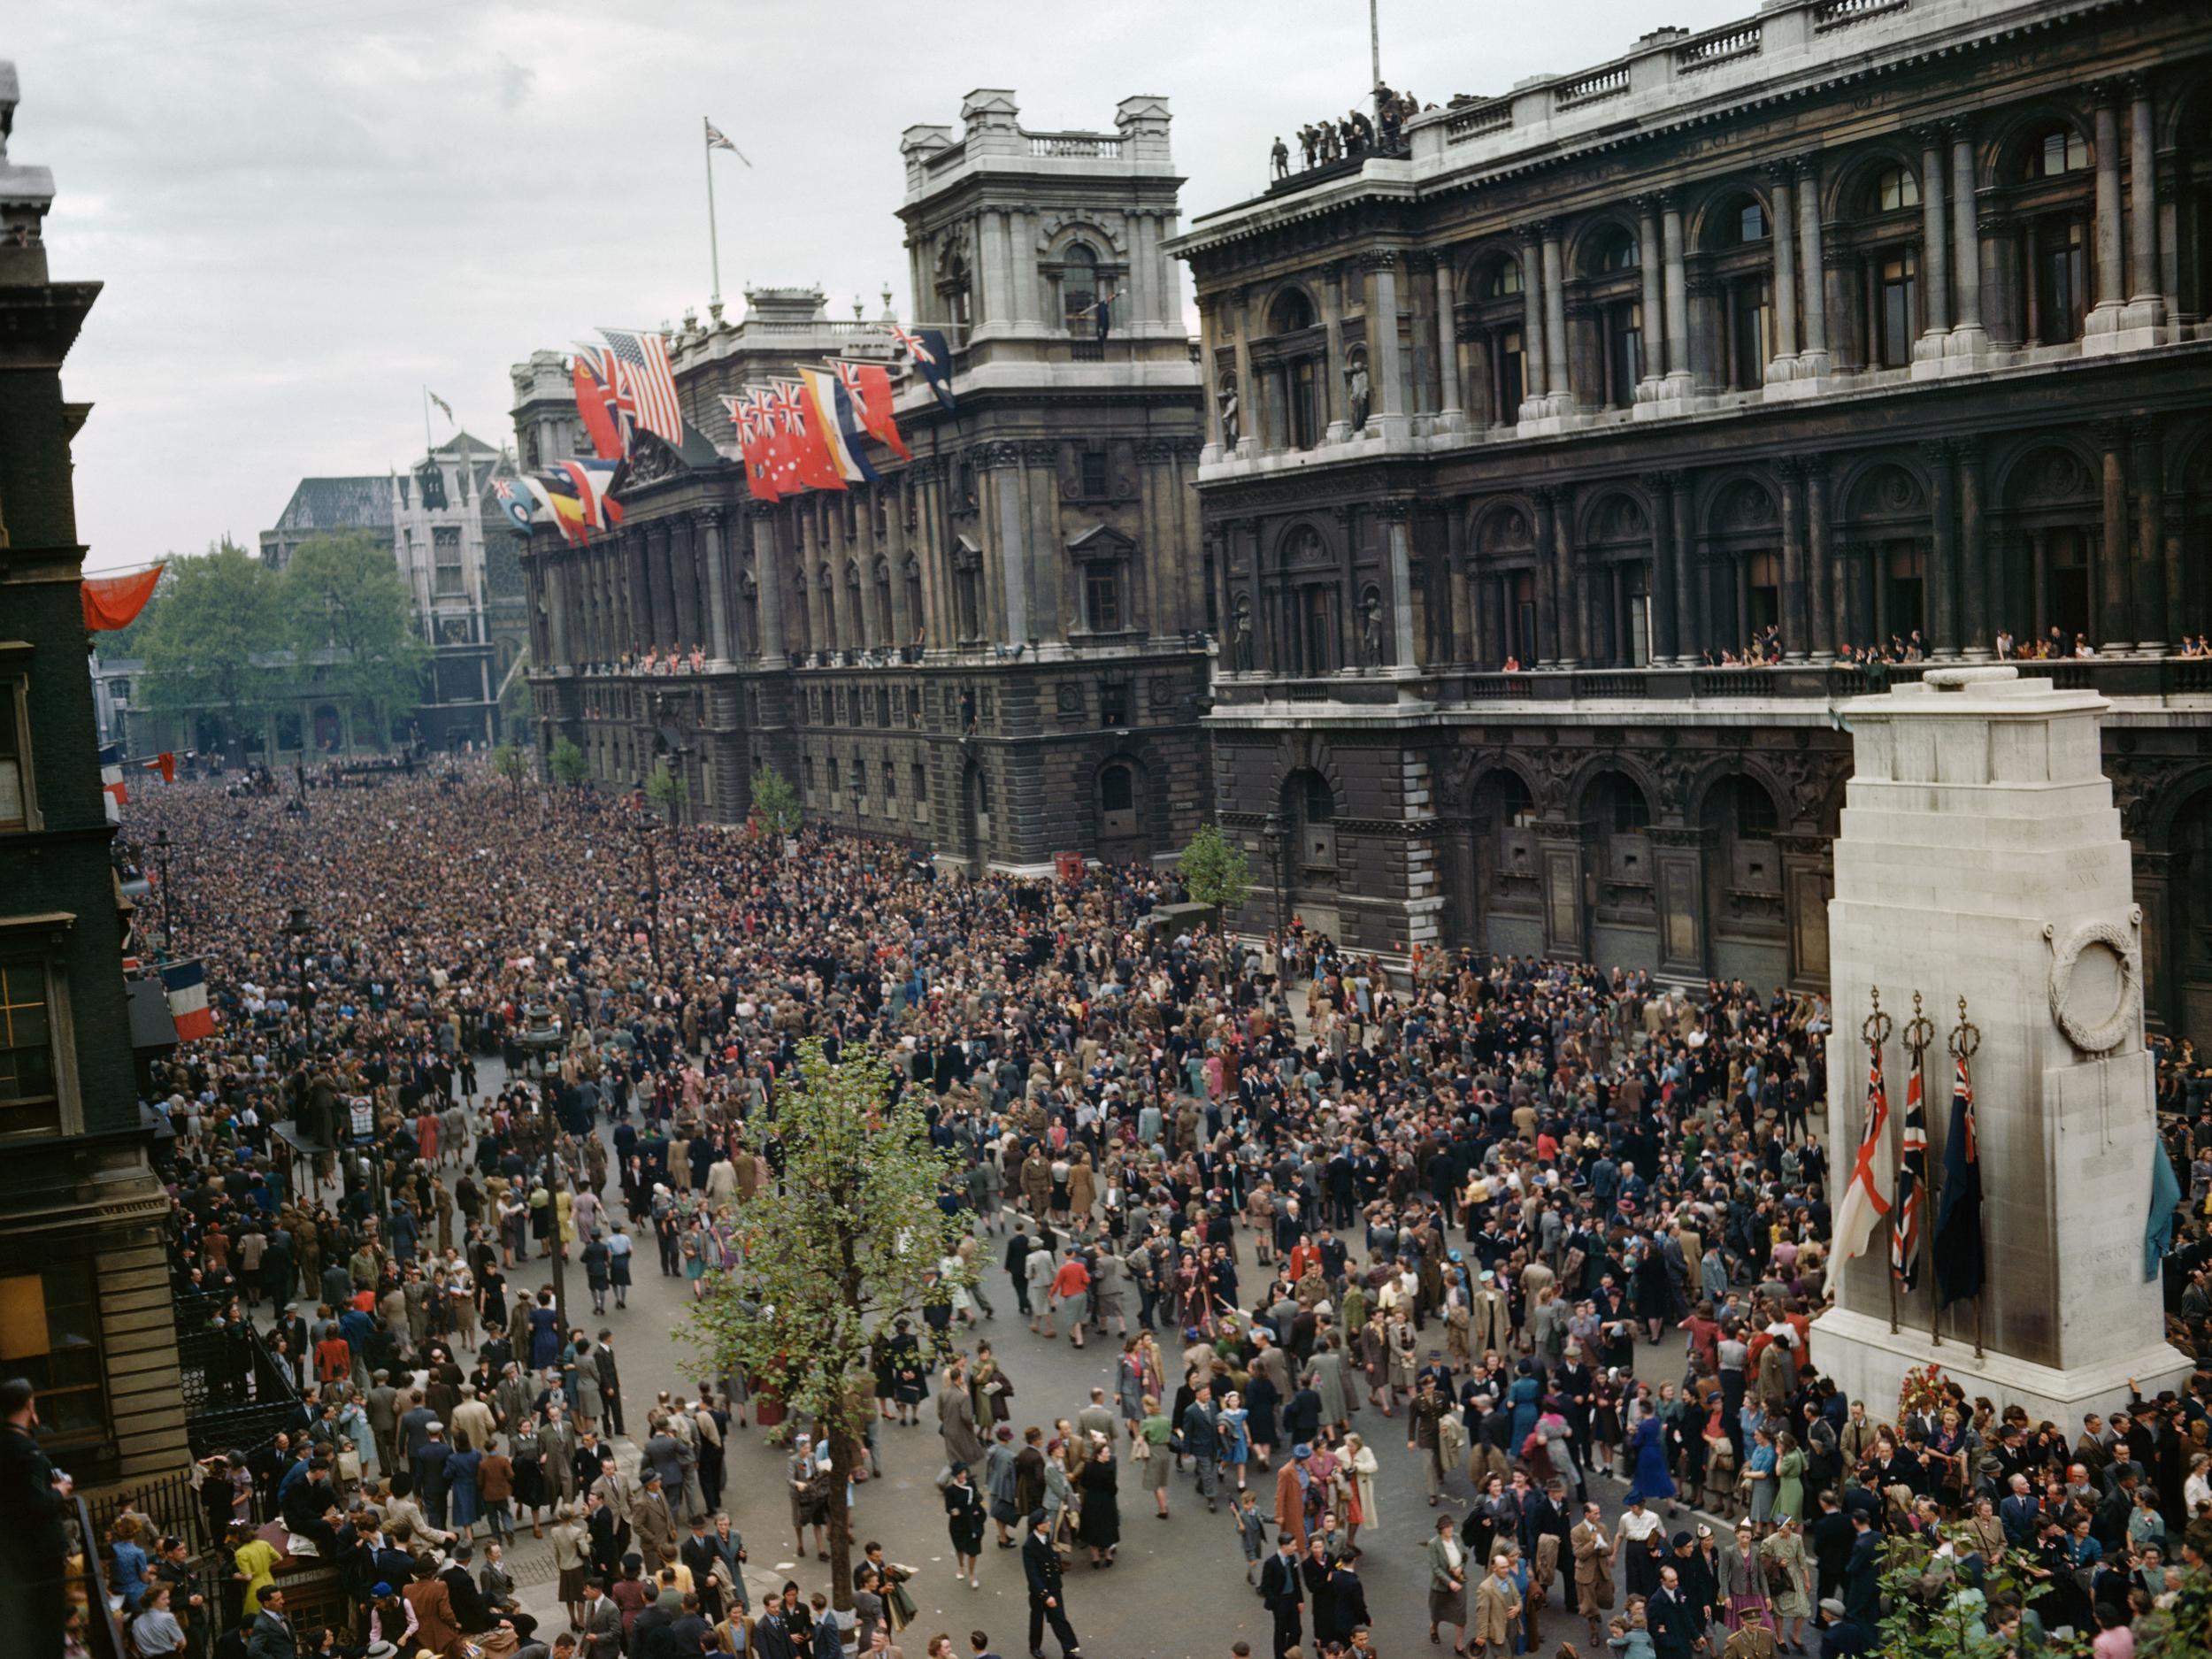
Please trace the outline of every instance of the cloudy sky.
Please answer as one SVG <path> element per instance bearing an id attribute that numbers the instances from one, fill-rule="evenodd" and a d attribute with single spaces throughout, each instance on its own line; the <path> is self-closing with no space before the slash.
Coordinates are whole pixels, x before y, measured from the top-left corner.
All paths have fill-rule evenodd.
<path id="1" fill-rule="evenodd" d="M 15 7 L 0 42 L 23 82 L 10 158 L 52 167 L 58 194 L 46 229 L 54 275 L 106 284 L 65 373 L 67 395 L 96 406 L 75 448 L 79 526 L 94 568 L 126 567 L 228 534 L 251 547 L 303 474 L 380 472 L 420 453 L 426 383 L 481 438 L 509 442 L 507 366 L 537 347 L 561 348 L 597 324 L 655 325 L 705 304 L 710 283 L 698 119 L 711 115 L 756 165 L 717 158 L 725 286 L 821 282 L 841 316 L 856 295 L 876 313 L 886 281 L 906 313 L 897 134 L 913 122 L 953 123 L 971 87 L 1013 88 L 1030 128 L 1110 128 L 1114 103 L 1133 92 L 1170 97 L 1187 219 L 1263 187 L 1271 136 L 1361 98 L 1367 78 L 1367 5 L 1361 0 L 1136 0 L 1071 7 L 1027 0 L 961 0 L 933 6 L 868 0 L 634 0 L 629 4 L 435 0 L 44 0 Z M 1750 0 L 1381 1 L 1384 77 L 1435 102 L 1603 60 L 1662 22 L 1701 28 L 1755 10 Z"/>

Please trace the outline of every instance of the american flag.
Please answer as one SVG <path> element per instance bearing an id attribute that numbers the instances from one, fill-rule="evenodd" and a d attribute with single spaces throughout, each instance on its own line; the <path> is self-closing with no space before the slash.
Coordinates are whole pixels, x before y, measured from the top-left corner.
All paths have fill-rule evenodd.
<path id="1" fill-rule="evenodd" d="M 621 388 L 634 403 L 638 424 L 679 448 L 684 442 L 683 417 L 664 338 L 657 334 L 603 328 L 599 331 L 607 341 Z"/>
<path id="2" fill-rule="evenodd" d="M 1916 1048 L 1909 1077 L 1901 1133 L 1901 1153 L 1892 1228 L 1891 1263 L 1893 1277 L 1909 1291 L 1916 1289 L 1920 1277 L 1924 1197 L 1927 1168 L 1927 1145 L 1921 1054 Z"/>

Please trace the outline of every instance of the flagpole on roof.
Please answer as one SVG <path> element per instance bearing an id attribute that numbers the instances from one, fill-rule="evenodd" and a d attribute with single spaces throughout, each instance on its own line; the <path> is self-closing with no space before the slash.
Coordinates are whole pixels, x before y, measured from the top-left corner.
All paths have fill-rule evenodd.
<path id="1" fill-rule="evenodd" d="M 425 422 L 426 442 L 426 453 L 427 456 L 434 447 L 434 441 L 430 413 L 430 396 L 426 382 L 421 388 L 423 398 L 423 411 Z"/>
<path id="2" fill-rule="evenodd" d="M 710 303 L 718 307 L 721 304 L 718 259 L 718 241 L 712 181 L 712 155 L 713 151 L 711 123 L 703 115 L 703 158 L 706 177 L 707 203 L 709 212 L 712 288 Z"/>

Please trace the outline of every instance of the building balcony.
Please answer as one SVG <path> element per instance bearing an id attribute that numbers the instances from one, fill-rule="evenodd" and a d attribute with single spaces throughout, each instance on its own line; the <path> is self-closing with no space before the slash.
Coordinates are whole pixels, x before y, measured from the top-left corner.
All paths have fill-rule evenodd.
<path id="1" fill-rule="evenodd" d="M 1217 674 L 1213 687 L 1214 714 L 1236 717 L 1301 709 L 1352 716 L 1412 704 L 1440 709 L 1489 710 L 1503 713 L 1578 711 L 1617 721 L 1637 718 L 1671 718 L 1704 712 L 1724 717 L 1768 710 L 1796 715 L 1824 714 L 1855 698 L 1878 694 L 1939 664 L 1861 667 L 1841 663 L 1743 668 L 1658 667 L 1500 672 L 1455 665 L 1402 674 L 1391 671 L 1346 671 L 1322 676 L 1284 676 L 1263 672 Z M 2212 658 L 2114 657 L 2018 662 L 2023 675 L 2050 679 L 2060 690 L 2094 690 L 2124 707 L 2181 709 L 2212 714 Z"/>

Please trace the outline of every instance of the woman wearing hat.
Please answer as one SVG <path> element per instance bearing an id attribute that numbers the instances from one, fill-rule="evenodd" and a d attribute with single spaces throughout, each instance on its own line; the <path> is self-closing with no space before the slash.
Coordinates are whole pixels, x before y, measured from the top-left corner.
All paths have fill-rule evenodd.
<path id="1" fill-rule="evenodd" d="M 1732 1544 L 1718 1549 L 1715 1563 L 1722 1614 L 1731 1632 L 1741 1627 L 1747 1611 L 1756 1611 L 1771 1628 L 1771 1611 L 1760 1554 L 1754 1541 L 1755 1529 L 1751 1519 L 1738 1522 Z"/>
<path id="2" fill-rule="evenodd" d="M 1804 1627 L 1811 1610 L 1811 1578 L 1802 1537 L 1793 1509 L 1778 1509 L 1775 1530 L 1760 1544 L 1759 1555 L 1771 1601 L 1772 1624 L 1778 1643 L 1801 1654 L 1805 1653 Z"/>
<path id="3" fill-rule="evenodd" d="M 1448 1624 L 1454 1628 L 1455 1640 L 1451 1649 L 1455 1655 L 1465 1653 L 1467 1549 L 1454 1535 L 1455 1524 L 1448 1515 L 1437 1517 L 1434 1535 L 1427 1543 L 1429 1640 L 1432 1645 L 1440 1645 L 1440 1626 Z"/>
<path id="4" fill-rule="evenodd" d="M 953 1462 L 943 1494 L 949 1531 L 956 1558 L 956 1578 L 967 1577 L 972 1589 L 980 1589 L 976 1578 L 984 1532 L 985 1511 L 982 1496 L 975 1488 L 970 1468 L 966 1462 Z"/>

